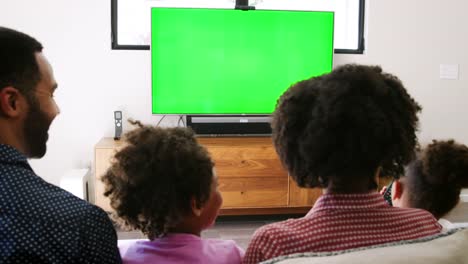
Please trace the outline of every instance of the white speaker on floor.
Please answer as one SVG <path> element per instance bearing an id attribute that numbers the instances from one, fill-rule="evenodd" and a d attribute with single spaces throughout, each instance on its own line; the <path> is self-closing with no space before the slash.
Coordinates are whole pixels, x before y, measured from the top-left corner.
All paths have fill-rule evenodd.
<path id="1" fill-rule="evenodd" d="M 89 169 L 73 169 L 67 172 L 66 172 L 64 176 L 60 179 L 60 184 L 59 186 L 63 189 L 84 200 L 89 201 L 88 189 L 89 187 L 88 183 L 89 177 Z"/>

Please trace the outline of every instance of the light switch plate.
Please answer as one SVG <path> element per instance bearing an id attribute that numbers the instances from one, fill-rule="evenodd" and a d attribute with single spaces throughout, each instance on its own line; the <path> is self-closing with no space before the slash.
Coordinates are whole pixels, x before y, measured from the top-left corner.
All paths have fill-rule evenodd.
<path id="1" fill-rule="evenodd" d="M 454 80 L 458 79 L 459 71 L 459 65 L 457 64 L 440 64 L 440 69 L 439 73 L 440 75 L 440 79 L 443 79 Z"/>

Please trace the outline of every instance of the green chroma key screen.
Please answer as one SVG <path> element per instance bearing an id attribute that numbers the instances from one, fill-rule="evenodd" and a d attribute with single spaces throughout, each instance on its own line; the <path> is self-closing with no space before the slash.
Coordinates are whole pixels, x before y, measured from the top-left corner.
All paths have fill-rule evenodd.
<path id="1" fill-rule="evenodd" d="M 248 11 L 220 9 L 151 8 L 151 12 L 152 114 L 271 114 L 280 95 L 290 86 L 300 80 L 330 72 L 332 68 L 334 12 L 252 10 Z"/>

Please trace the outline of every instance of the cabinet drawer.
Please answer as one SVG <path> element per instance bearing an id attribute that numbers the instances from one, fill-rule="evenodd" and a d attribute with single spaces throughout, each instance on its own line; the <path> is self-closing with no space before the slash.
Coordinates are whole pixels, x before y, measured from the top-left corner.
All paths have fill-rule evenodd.
<path id="1" fill-rule="evenodd" d="M 199 142 L 206 147 L 215 163 L 217 173 L 220 178 L 246 178 L 269 177 L 275 178 L 279 177 L 283 177 L 287 178 L 287 174 L 278 158 L 270 137 L 227 137 L 223 138 L 198 138 Z"/>
<path id="2" fill-rule="evenodd" d="M 265 207 L 286 206 L 288 202 L 288 179 L 285 177 L 279 177 L 275 178 L 270 177 L 266 178 L 227 178 L 219 179 L 219 188 L 223 197 L 223 208 L 255 207 Z"/>
<path id="3" fill-rule="evenodd" d="M 249 146 L 235 147 L 209 146 L 208 144 L 207 148 L 211 156 L 215 163 L 216 170 L 220 178 L 227 177 L 287 177 L 287 174 L 278 158 L 273 146 L 255 146 L 257 145 Z"/>

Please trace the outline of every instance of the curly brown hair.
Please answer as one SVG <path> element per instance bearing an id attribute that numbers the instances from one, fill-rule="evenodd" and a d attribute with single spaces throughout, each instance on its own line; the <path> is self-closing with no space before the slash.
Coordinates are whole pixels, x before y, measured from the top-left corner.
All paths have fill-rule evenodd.
<path id="1" fill-rule="evenodd" d="M 349 184 L 359 180 L 365 182 L 369 179 L 369 190 L 377 187 L 374 179 L 377 168 L 381 166 L 381 175 L 392 176 L 402 174 L 406 164 L 412 160 L 417 142 L 416 134 L 418 123 L 417 113 L 422 109 L 408 93 L 398 78 L 388 73 L 383 73 L 381 67 L 349 64 L 337 68 L 330 73 L 298 82 L 291 87 L 279 98 L 272 120 L 273 141 L 280 158 L 298 185 L 305 187 L 333 188 L 337 192 L 343 191 Z M 329 186 L 329 181 L 333 181 L 333 186 Z"/>
<path id="2" fill-rule="evenodd" d="M 461 190 L 468 187 L 468 147 L 464 145 L 457 143 L 453 140 L 441 141 L 434 140 L 432 143 L 418 153 L 418 157 L 407 166 L 406 170 L 407 186 L 409 193 L 409 202 L 411 207 L 424 209 L 430 212 L 437 218 L 444 216 L 458 204 Z"/>
<path id="3" fill-rule="evenodd" d="M 126 145 L 115 154 L 114 160 L 102 179 L 105 184 L 105 191 L 104 195 L 110 198 L 111 206 L 115 211 L 116 216 L 121 219 L 125 227 L 140 230 L 151 239 L 163 236 L 191 212 L 191 199 L 195 198 L 198 207 L 202 207 L 210 196 L 214 165 L 206 149 L 199 144 L 195 138 L 193 131 L 187 128 L 165 128 L 146 126 L 137 121 L 130 121 L 140 127 L 125 134 Z"/>

